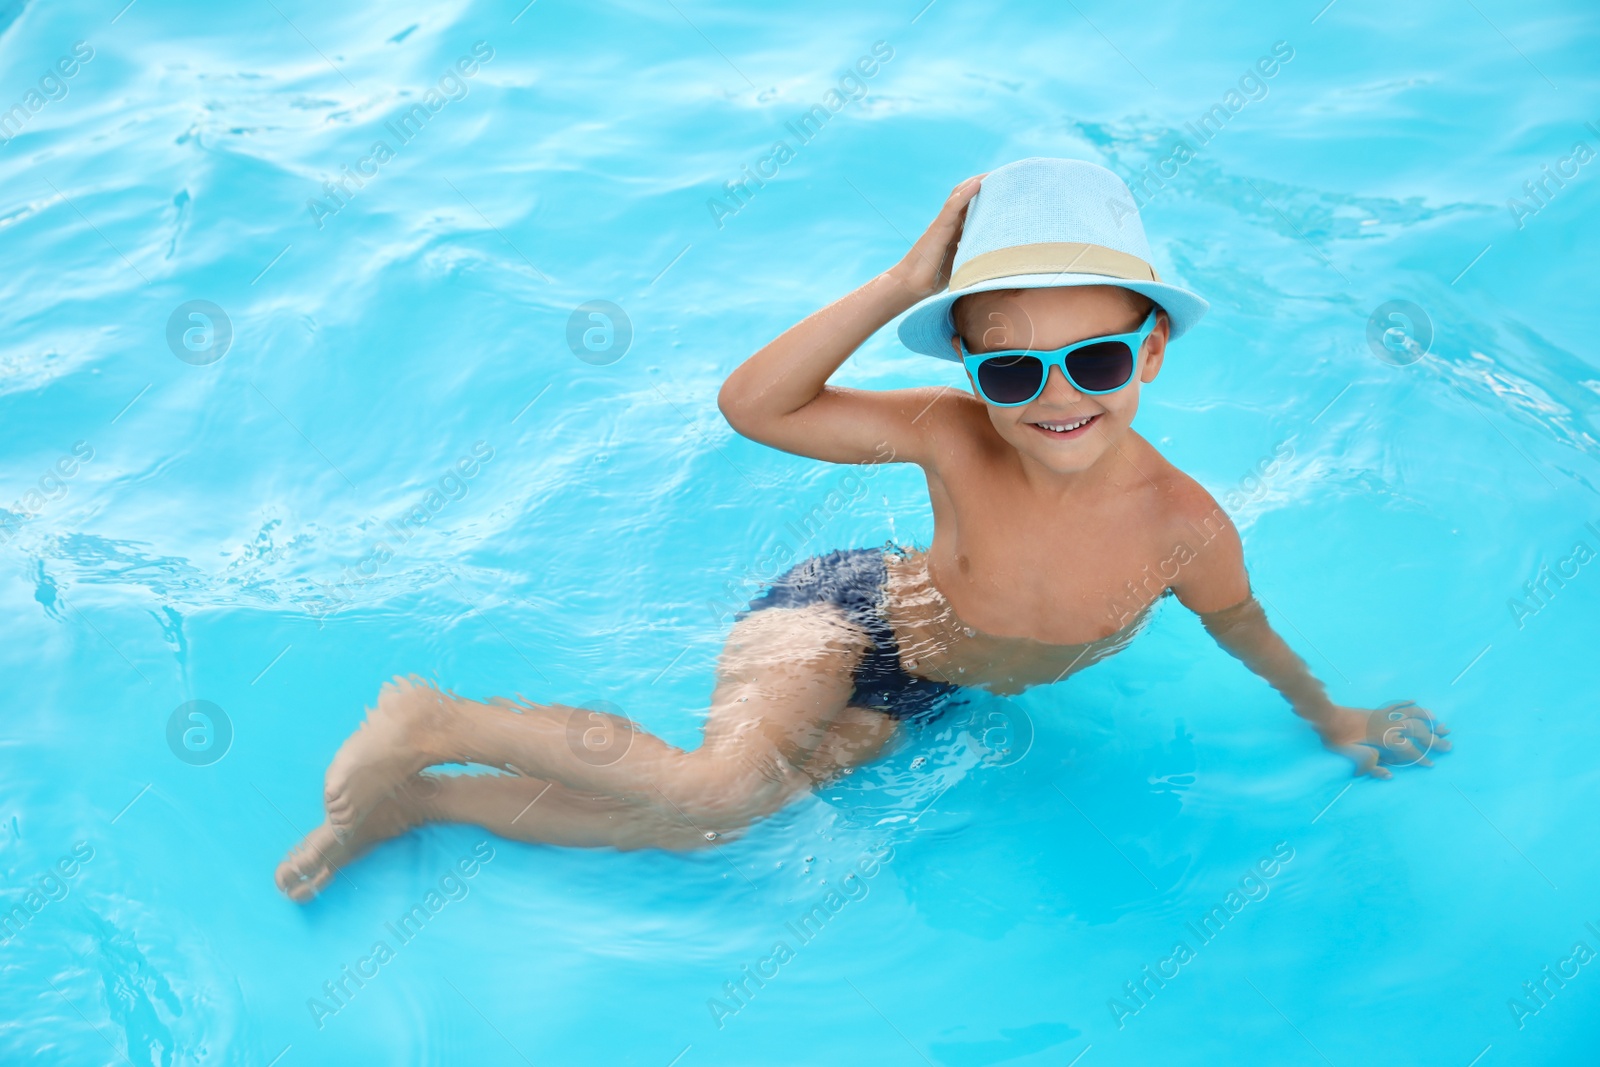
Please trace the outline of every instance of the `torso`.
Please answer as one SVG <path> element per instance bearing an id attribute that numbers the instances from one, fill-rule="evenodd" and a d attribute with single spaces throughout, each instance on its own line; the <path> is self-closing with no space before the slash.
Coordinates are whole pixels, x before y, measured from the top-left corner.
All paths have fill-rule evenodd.
<path id="1" fill-rule="evenodd" d="M 887 555 L 887 613 L 900 650 L 902 667 L 916 677 L 968 686 L 979 686 L 1000 695 L 1013 695 L 1035 685 L 1054 683 L 1121 650 L 1137 635 L 1151 614 L 1151 605 L 1133 612 L 1124 626 L 1086 642 L 1056 643 L 983 631 L 965 622 L 939 588 L 928 569 L 928 553 L 909 552 L 904 555 Z"/>
<path id="2" fill-rule="evenodd" d="M 940 473 L 926 470 L 936 528 L 931 548 L 890 558 L 886 606 L 906 670 L 919 677 L 982 687 L 1003 695 L 1055 681 L 1119 651 L 1134 637 L 1152 605 L 1168 588 L 1175 539 L 1172 499 L 1180 473 L 1131 430 L 1118 447 L 1126 462 L 1113 465 L 1102 482 L 1069 498 L 1049 498 L 1030 485 L 1009 444 L 976 432 L 962 452 L 939 456 Z"/>

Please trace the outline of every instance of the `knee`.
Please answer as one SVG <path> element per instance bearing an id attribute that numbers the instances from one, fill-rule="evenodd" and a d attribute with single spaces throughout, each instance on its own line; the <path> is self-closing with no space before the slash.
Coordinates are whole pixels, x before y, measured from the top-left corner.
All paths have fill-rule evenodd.
<path id="1" fill-rule="evenodd" d="M 425 681 L 415 675 L 403 677 L 397 675 L 380 687 L 376 703 L 381 707 L 389 707 L 416 700 L 419 696 L 431 689 Z"/>
<path id="2" fill-rule="evenodd" d="M 712 833 L 720 837 L 737 831 L 782 807 L 788 800 L 811 784 L 810 779 L 774 753 L 753 757 L 747 753 L 713 754 L 700 750 L 684 754 L 681 767 L 663 783 L 662 792 L 671 811 L 698 833 Z M 712 843 L 718 838 L 700 839 L 700 844 Z"/>
<path id="3" fill-rule="evenodd" d="M 427 679 L 414 675 L 402 677 L 398 675 L 380 687 L 376 703 L 377 711 L 388 713 L 419 712 L 426 709 L 436 709 L 442 706 L 447 694 Z"/>

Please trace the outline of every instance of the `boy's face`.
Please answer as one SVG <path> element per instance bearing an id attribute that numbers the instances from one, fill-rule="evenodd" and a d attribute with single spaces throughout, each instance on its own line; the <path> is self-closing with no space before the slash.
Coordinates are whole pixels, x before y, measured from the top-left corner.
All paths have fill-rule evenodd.
<path id="1" fill-rule="evenodd" d="M 1113 448 L 1128 429 L 1137 410 L 1141 386 L 1155 379 L 1160 369 L 1170 324 L 1163 312 L 1136 360 L 1136 374 L 1127 386 L 1116 392 L 1097 395 L 1079 392 L 1057 368 L 1051 368 L 1043 393 L 1025 406 L 1003 407 L 985 403 L 994 429 L 1017 450 L 1055 473 L 1070 474 L 1088 470 Z M 1088 338 L 1135 331 L 1144 323 L 1147 305 L 1135 294 L 1109 285 L 998 291 L 961 297 L 954 319 L 970 354 L 1013 349 L 1052 350 Z M 957 339 L 951 339 L 959 357 Z"/>

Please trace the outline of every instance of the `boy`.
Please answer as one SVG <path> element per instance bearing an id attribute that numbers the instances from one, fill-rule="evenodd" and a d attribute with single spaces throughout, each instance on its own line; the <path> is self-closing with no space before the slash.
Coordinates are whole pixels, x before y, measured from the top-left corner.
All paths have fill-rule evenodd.
<path id="1" fill-rule="evenodd" d="M 1060 680 L 1123 647 L 1157 598 L 1169 592 L 1200 617 L 1219 644 L 1274 687 L 1359 774 L 1390 775 L 1379 761 L 1428 763 L 1427 751 L 1449 749 L 1441 724 L 1411 703 L 1371 712 L 1336 705 L 1276 633 L 1251 595 L 1237 532 L 1209 495 L 1130 428 L 1142 388 L 1159 374 L 1168 342 L 1198 321 L 1206 302 L 1156 276 L 1130 191 L 1108 170 L 1077 160 L 1026 159 L 962 183 L 901 263 L 789 330 L 740 366 L 724 384 L 718 403 L 732 426 L 747 437 L 787 451 L 834 463 L 915 462 L 925 471 L 936 526 L 928 552 L 837 551 L 795 566 L 740 615 L 723 650 L 702 746 L 681 751 L 617 717 L 555 705 L 469 702 L 411 679 L 385 686 L 366 724 L 341 747 L 326 775 L 327 821 L 279 866 L 278 885 L 295 900 L 308 900 L 356 853 L 424 821 L 471 822 L 510 838 L 579 846 L 697 848 L 738 832 L 805 790 L 881 753 L 902 720 L 929 716 L 962 685 L 1007 695 Z M 828 386 L 828 379 L 864 340 L 902 311 L 901 339 L 913 350 L 963 363 L 975 392 L 928 388 L 873 393 Z M 431 776 L 427 766 L 467 762 L 507 769 L 512 775 Z"/>

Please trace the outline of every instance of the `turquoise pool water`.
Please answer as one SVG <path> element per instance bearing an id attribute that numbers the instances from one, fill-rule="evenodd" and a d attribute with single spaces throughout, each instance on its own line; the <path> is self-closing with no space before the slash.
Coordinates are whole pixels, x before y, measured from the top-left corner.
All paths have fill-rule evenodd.
<path id="1" fill-rule="evenodd" d="M 8 709 L 0 752 L 0 1062 L 63 1064 L 1219 1064 L 1586 1064 L 1600 1044 L 1600 901 L 1593 663 L 1600 595 L 1600 368 L 1595 354 L 1600 18 L 1583 3 L 1007 4 L 500 3 L 375 5 L 11 2 L 0 12 L 0 369 Z M 1344 703 L 1416 698 L 1451 724 L 1456 751 L 1388 782 L 1361 780 L 1170 602 L 1129 650 L 1063 685 L 962 705 L 889 756 L 718 850 L 687 856 L 560 851 L 437 826 L 380 849 L 304 909 L 285 902 L 270 879 L 282 853 L 319 820 L 321 772 L 387 677 L 416 671 L 468 695 L 610 702 L 672 742 L 695 744 L 730 602 L 755 590 L 783 553 L 929 539 L 932 523 L 915 470 L 852 472 L 778 454 L 732 435 L 714 406 L 725 373 L 779 330 L 893 263 L 960 178 L 1025 155 L 1079 155 L 1151 183 L 1144 213 L 1159 269 L 1212 299 L 1208 320 L 1176 346 L 1135 425 L 1231 507 L 1269 614 Z M 884 330 L 841 373 L 865 387 L 954 380 L 952 366 L 905 353 Z M 405 937 L 391 926 L 418 903 L 438 905 Z"/>

